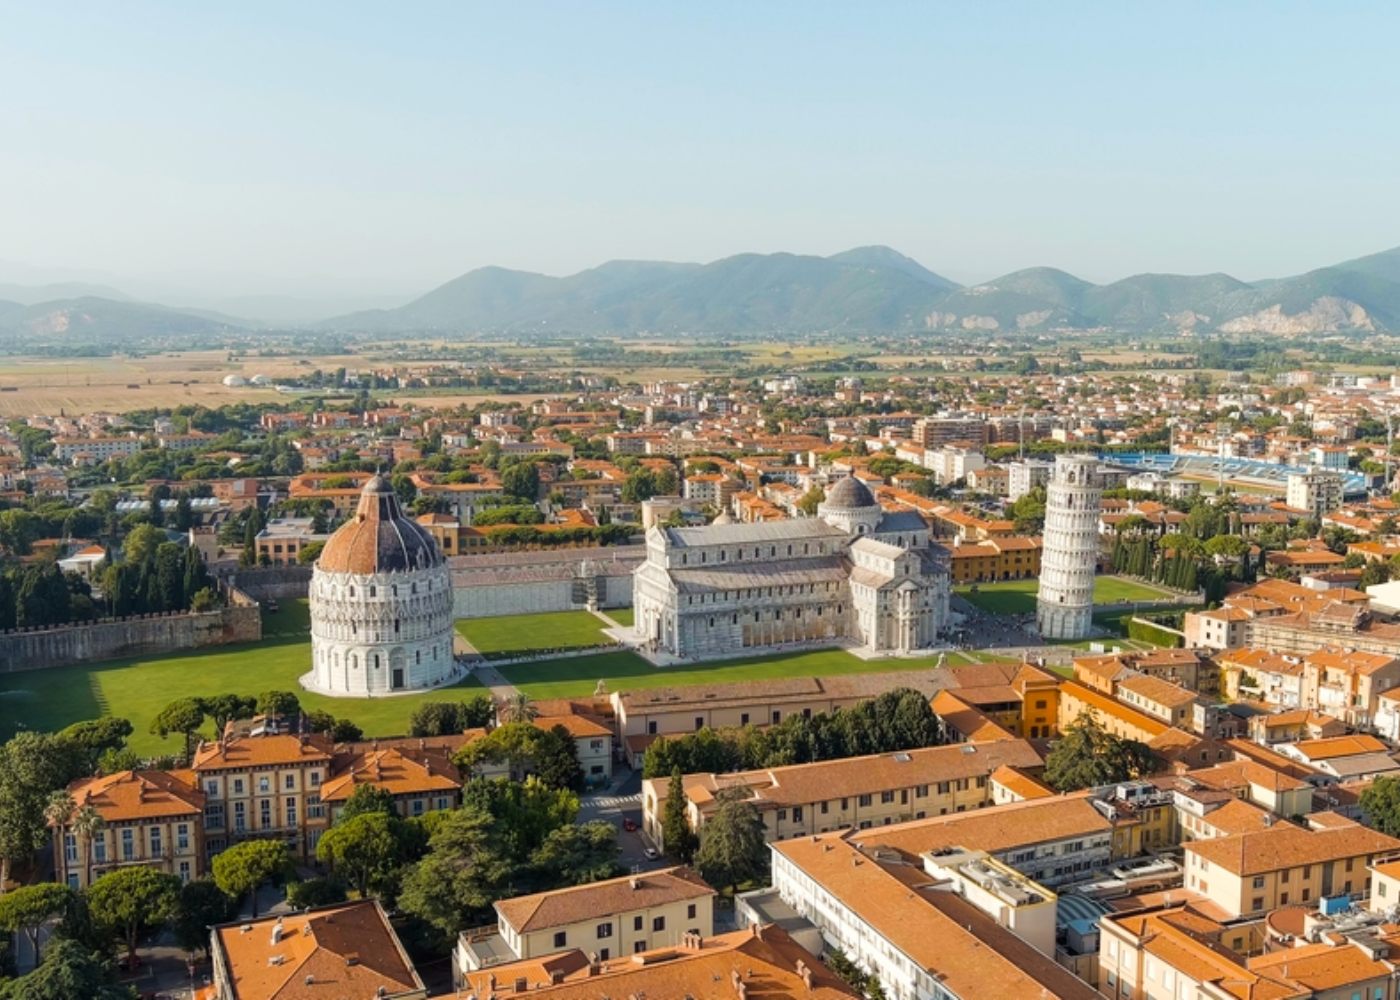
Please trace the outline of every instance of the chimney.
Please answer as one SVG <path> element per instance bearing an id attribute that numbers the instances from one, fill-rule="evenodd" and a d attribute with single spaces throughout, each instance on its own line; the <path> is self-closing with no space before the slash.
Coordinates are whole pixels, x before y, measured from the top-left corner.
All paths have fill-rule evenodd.
<path id="1" fill-rule="evenodd" d="M 515 977 L 513 989 L 516 994 L 521 994 L 525 992 L 528 986 L 528 982 L 527 978 L 523 976 Z"/>
<path id="2" fill-rule="evenodd" d="M 629 881 L 630 888 L 635 891 L 641 888 L 641 878 L 633 876 Z"/>
<path id="3" fill-rule="evenodd" d="M 280 916 L 274 924 L 271 931 L 271 944 L 275 946 L 280 943 L 283 935 L 283 921 Z"/>
<path id="4" fill-rule="evenodd" d="M 555 969 L 550 971 L 550 981 L 552 985 L 558 985 L 562 983 L 564 979 L 564 972 L 560 969 Z"/>

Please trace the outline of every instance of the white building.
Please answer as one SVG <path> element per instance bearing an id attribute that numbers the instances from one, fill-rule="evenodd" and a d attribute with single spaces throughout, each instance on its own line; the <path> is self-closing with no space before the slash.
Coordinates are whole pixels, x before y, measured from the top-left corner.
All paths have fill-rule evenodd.
<path id="1" fill-rule="evenodd" d="M 983 469 L 987 465 L 982 451 L 958 446 L 946 446 L 940 449 L 930 449 L 924 452 L 922 464 L 932 472 L 936 482 L 940 484 L 951 484 L 961 481 L 965 481 L 970 473 Z"/>
<path id="2" fill-rule="evenodd" d="M 647 535 L 647 558 L 632 577 L 637 635 L 653 649 L 685 657 L 723 656 L 745 649 L 795 643 L 853 641 L 874 652 L 906 653 L 932 646 L 949 621 L 950 577 L 946 551 L 930 542 L 929 528 L 915 511 L 885 513 L 863 482 L 849 477 L 834 484 L 815 518 L 741 524 L 718 523 L 696 528 L 652 528 Z"/>
<path id="3" fill-rule="evenodd" d="M 1037 625 L 1043 637 L 1051 639 L 1082 639 L 1089 635 L 1092 625 L 1093 588 L 1099 550 L 1098 526 L 1102 494 L 1102 482 L 1096 457 L 1084 455 L 1059 455 L 1056 460 L 1053 475 L 1048 485 L 1041 568 L 1037 601 Z"/>
<path id="4" fill-rule="evenodd" d="M 426 689 L 457 679 L 453 650 L 453 593 L 447 564 L 434 539 L 425 529 L 404 515 L 395 492 L 384 477 L 374 476 L 364 484 L 355 515 L 329 537 L 315 565 L 310 591 L 313 670 L 302 678 L 303 687 L 329 695 L 361 697 Z"/>
<path id="5" fill-rule="evenodd" d="M 1343 481 L 1341 476 L 1334 472 L 1314 469 L 1305 473 L 1290 473 L 1287 477 L 1286 502 L 1289 507 L 1310 512 L 1310 516 L 1317 519 L 1341 507 L 1343 499 Z"/>
<path id="6" fill-rule="evenodd" d="M 1040 460 L 1032 459 L 1007 463 L 1008 484 L 1007 495 L 1009 500 L 1013 502 L 1023 496 L 1034 488 L 1048 483 L 1053 467 L 1052 463 Z"/>

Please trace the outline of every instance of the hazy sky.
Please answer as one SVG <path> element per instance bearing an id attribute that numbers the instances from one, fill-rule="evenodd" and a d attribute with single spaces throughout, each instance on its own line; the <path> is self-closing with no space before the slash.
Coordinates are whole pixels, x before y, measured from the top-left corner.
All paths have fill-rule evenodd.
<path id="1" fill-rule="evenodd" d="M 1098 281 L 1141 271 L 1228 271 L 1243 278 L 1291 273 L 1400 244 L 1400 8 L 1393 4 L 779 3 L 775 2 L 501 3 L 48 3 L 0 1 L 0 261 L 162 278 L 233 293 L 303 288 L 415 292 L 488 262 L 561 274 L 620 257 L 707 260 L 745 250 L 825 253 L 883 242 L 960 281 L 979 281 L 1019 267 L 1051 263 Z"/>

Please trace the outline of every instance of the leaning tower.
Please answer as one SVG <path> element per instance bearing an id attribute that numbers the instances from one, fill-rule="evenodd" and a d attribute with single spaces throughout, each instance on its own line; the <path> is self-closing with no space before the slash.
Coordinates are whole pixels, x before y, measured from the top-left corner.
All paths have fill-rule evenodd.
<path id="1" fill-rule="evenodd" d="M 1048 485 L 1041 569 L 1037 602 L 1037 624 L 1043 638 L 1072 640 L 1086 638 L 1091 630 L 1094 578 L 1099 549 L 1099 528 L 1102 482 L 1096 457 L 1081 455 L 1059 455 Z"/>

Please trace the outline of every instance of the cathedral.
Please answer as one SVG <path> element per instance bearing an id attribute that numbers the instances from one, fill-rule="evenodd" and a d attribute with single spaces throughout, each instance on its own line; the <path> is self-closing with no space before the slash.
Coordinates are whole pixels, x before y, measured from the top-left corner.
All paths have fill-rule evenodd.
<path id="1" fill-rule="evenodd" d="M 899 655 L 933 647 L 949 622 L 950 574 L 946 550 L 930 541 L 930 530 L 916 511 L 885 512 L 862 481 L 846 477 L 831 487 L 815 518 L 736 524 L 723 515 L 708 527 L 651 529 L 646 536 L 646 558 L 632 576 L 636 638 L 649 650 L 694 659 L 730 655 L 744 649 L 762 650 L 793 643 L 852 643 L 873 654 Z"/>
<path id="2" fill-rule="evenodd" d="M 334 696 L 366 697 L 424 690 L 460 679 L 453 654 L 453 594 L 448 566 L 436 542 L 423 527 L 405 516 L 395 493 L 385 478 L 376 475 L 364 484 L 355 514 L 328 539 L 314 567 L 309 596 L 312 640 L 312 671 L 300 680 L 307 689 Z"/>

